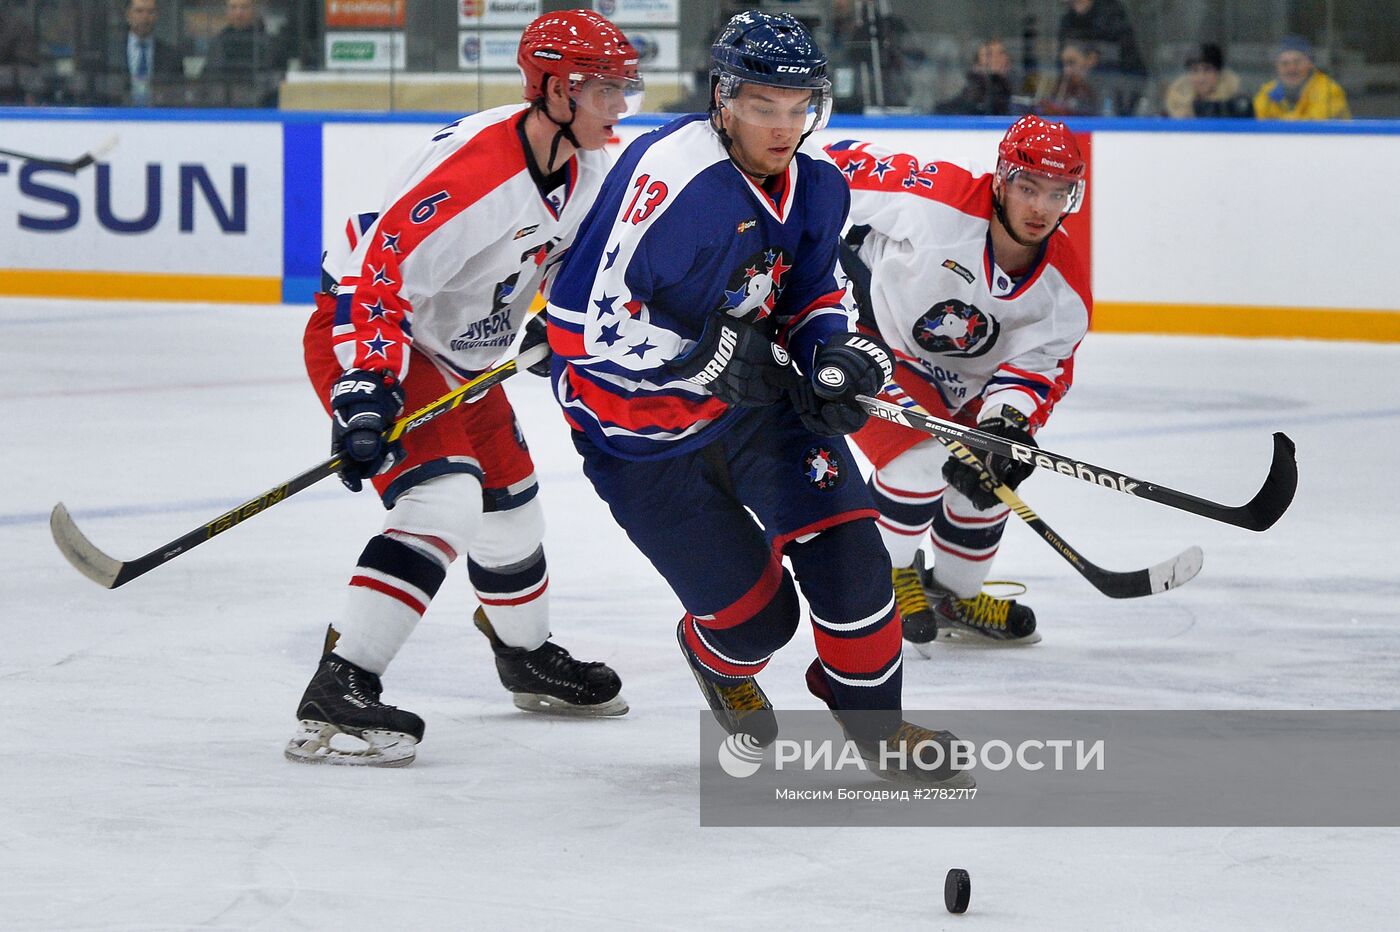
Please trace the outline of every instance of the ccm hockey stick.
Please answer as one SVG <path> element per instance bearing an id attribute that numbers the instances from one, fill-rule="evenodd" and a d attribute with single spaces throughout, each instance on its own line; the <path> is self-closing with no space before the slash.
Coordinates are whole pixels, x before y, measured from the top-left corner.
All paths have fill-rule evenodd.
<path id="1" fill-rule="evenodd" d="M 62 503 L 55 505 L 50 518 L 51 533 L 59 549 L 76 570 L 102 587 L 114 589 L 156 568 L 335 473 L 340 465 L 340 457 L 332 457 L 277 486 L 241 504 L 161 547 L 131 561 L 118 561 L 97 548 L 79 529 Z M 547 357 L 547 344 L 539 344 L 464 384 L 395 423 L 386 436 L 392 442 L 490 389 L 522 368 L 527 368 Z"/>
<path id="2" fill-rule="evenodd" d="M 1262 487 L 1249 502 L 1240 506 L 1224 505 L 1045 450 L 1020 444 L 868 396 L 859 395 L 856 400 L 870 415 L 942 438 L 959 441 L 969 447 L 1079 479 L 1117 491 L 1249 530 L 1263 531 L 1275 524 L 1291 503 L 1297 486 L 1297 471 L 1293 441 L 1281 432 L 1274 433 L 1273 460 Z"/>
<path id="3" fill-rule="evenodd" d="M 90 165 L 113 149 L 117 143 L 118 137 L 113 135 L 103 144 L 76 159 L 68 161 L 9 150 L 0 148 L 0 157 L 8 157 L 31 162 L 53 169 L 70 173 L 74 173 Z"/>
<path id="4" fill-rule="evenodd" d="M 1024 522 L 1100 592 L 1111 598 L 1122 599 L 1143 597 L 1181 586 L 1196 576 L 1203 564 L 1203 551 L 1194 545 L 1171 559 L 1144 569 L 1122 572 L 1107 570 L 1089 561 L 1058 534 L 1024 502 L 1014 490 L 1002 483 L 996 483 L 994 491 L 998 498 L 1015 512 Z M 950 453 L 965 464 L 980 471 L 984 479 L 988 478 L 984 465 L 965 444 L 939 436 L 939 440 L 949 449 Z"/>

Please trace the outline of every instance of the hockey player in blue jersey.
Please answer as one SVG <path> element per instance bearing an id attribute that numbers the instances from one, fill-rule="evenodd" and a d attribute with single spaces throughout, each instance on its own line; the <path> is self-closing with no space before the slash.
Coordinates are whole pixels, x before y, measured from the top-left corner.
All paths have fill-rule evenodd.
<path id="1" fill-rule="evenodd" d="M 904 723 L 901 712 L 901 636 L 888 559 L 873 519 L 877 515 L 844 438 L 867 419 L 852 398 L 878 391 L 893 374 L 891 355 L 879 341 L 858 334 L 836 250 L 849 203 L 849 189 L 832 163 L 797 151 L 808 135 L 825 124 L 832 102 L 825 57 L 793 16 L 748 12 L 731 18 L 714 45 L 710 112 L 678 119 L 634 142 L 611 171 L 555 283 L 549 306 L 552 382 L 591 482 L 629 536 L 671 586 L 686 611 L 678 626 L 679 644 L 715 716 L 726 729 L 766 744 L 776 738 L 776 719 L 756 677 L 800 624 L 799 585 L 810 609 L 818 657 L 806 673 L 809 689 L 828 704 L 864 754 L 878 761 L 879 742 L 946 742 L 951 736 Z M 887 776 L 969 783 L 968 775 L 947 770 Z"/>

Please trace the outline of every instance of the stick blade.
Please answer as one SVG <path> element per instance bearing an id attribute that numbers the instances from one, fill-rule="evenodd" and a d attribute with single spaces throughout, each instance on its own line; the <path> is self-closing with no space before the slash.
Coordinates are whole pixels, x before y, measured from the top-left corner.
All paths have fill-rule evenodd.
<path id="1" fill-rule="evenodd" d="M 1149 568 L 1148 573 L 1152 593 L 1158 593 L 1182 586 L 1195 577 L 1203 567 L 1204 555 L 1203 550 L 1198 546 L 1192 546 L 1170 560 Z"/>
<path id="2" fill-rule="evenodd" d="M 124 563 L 110 557 L 90 542 L 73 521 L 64 504 L 60 502 L 52 510 L 50 520 L 51 534 L 60 552 L 77 571 L 103 588 L 112 589 L 120 585 L 119 579 Z"/>
<path id="3" fill-rule="evenodd" d="M 1252 500 L 1241 509 L 1248 518 L 1239 525 L 1256 531 L 1263 531 L 1273 526 L 1290 506 L 1296 492 L 1298 479 L 1295 443 L 1281 431 L 1273 434 L 1274 444 L 1273 458 L 1268 475 L 1262 487 Z"/>

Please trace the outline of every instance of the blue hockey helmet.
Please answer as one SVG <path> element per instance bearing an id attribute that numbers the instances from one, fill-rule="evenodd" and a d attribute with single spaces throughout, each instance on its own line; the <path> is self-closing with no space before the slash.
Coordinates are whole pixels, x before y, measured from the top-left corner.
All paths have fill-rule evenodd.
<path id="1" fill-rule="evenodd" d="M 747 84 L 811 90 L 812 98 L 803 132 L 808 133 L 824 127 L 831 111 L 831 84 L 827 75 L 827 58 L 805 27 L 792 14 L 774 14 L 757 11 L 747 11 L 736 14 L 729 20 L 712 46 L 711 93 L 711 109 L 735 99 L 741 86 Z M 714 92 L 717 87 L 719 92 L 717 105 Z"/>

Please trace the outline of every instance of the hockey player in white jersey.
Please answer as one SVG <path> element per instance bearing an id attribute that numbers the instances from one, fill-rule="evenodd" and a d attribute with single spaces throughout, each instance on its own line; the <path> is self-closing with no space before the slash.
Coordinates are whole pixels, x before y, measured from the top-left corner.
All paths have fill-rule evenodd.
<path id="1" fill-rule="evenodd" d="M 351 219 L 343 264 L 328 251 L 329 278 L 305 335 L 307 369 L 333 421 L 332 451 L 341 458 L 340 479 L 355 492 L 370 480 L 388 511 L 382 530 L 367 543 L 350 580 L 345 608 L 329 628 L 323 657 L 298 707 L 299 729 L 285 750 L 290 760 L 388 766 L 411 763 L 424 730 L 422 718 L 381 701 L 381 677 L 438 591 L 450 563 L 464 555 L 479 603 L 474 622 L 490 641 L 500 678 L 521 709 L 575 715 L 619 715 L 627 712 L 616 673 L 603 663 L 581 663 L 550 639 L 543 520 L 532 461 L 508 400 L 499 387 L 387 446 L 382 434 L 403 412 L 416 410 L 495 364 L 515 340 L 550 269 L 570 244 L 606 173 L 608 160 L 602 151 L 617 121 L 641 107 L 637 52 L 615 26 L 592 11 L 567 11 L 539 16 L 523 33 L 518 56 L 527 104 L 486 110 L 446 126 L 403 168 L 380 212 Z M 345 748 L 342 733 L 361 740 Z"/>
<path id="2" fill-rule="evenodd" d="M 919 405 L 931 413 L 1028 445 L 1072 382 L 1074 352 L 1087 331 L 1092 305 L 1088 275 L 1075 243 L 1059 226 L 1084 201 L 1086 165 L 1073 136 L 1063 125 L 1028 115 L 1015 123 L 1001 141 L 995 173 L 979 175 L 951 162 L 928 162 L 848 140 L 826 147 L 851 186 L 851 231 L 843 260 L 862 307 L 862 321 L 876 329 L 896 354 L 896 387 L 885 400 Z M 878 526 L 891 558 L 905 638 L 925 650 L 942 629 L 945 637 L 1015 645 L 1039 641 L 1035 616 L 1029 606 L 982 591 L 1010 512 L 976 471 L 950 456 L 937 440 L 873 418 L 854 438 L 875 467 L 869 483 L 880 514 Z M 1013 489 L 1033 467 L 992 455 L 984 460 L 990 475 Z M 927 571 L 921 545 L 931 536 L 935 565 Z"/>

